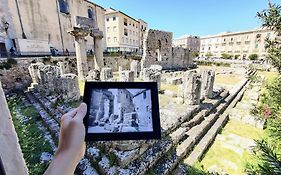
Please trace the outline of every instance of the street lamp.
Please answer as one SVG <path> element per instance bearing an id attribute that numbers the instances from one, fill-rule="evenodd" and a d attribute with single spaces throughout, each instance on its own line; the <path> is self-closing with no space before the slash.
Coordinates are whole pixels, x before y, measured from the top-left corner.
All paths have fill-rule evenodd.
<path id="1" fill-rule="evenodd" d="M 4 23 L 4 28 L 6 32 L 8 31 L 9 27 L 9 23 L 7 22 Z"/>

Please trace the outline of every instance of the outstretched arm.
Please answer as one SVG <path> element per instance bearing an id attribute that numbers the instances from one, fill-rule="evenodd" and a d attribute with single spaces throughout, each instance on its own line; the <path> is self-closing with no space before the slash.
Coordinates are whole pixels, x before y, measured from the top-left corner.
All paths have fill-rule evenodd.
<path id="1" fill-rule="evenodd" d="M 70 112 L 66 113 L 61 119 L 61 124 L 59 140 L 59 144 L 57 152 L 55 154 L 54 158 L 46 171 L 43 175 L 69 175 L 74 173 L 75 169 L 79 162 L 84 156 L 86 147 L 84 142 L 85 134 L 85 127 L 83 123 L 83 119 L 87 111 L 87 107 L 85 103 L 82 103 L 79 107 Z"/>

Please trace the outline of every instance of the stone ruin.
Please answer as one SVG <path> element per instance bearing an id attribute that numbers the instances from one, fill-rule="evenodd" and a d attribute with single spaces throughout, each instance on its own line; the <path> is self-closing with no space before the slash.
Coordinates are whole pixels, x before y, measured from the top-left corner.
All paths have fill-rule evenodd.
<path id="1" fill-rule="evenodd" d="M 212 98 L 213 96 L 213 89 L 215 78 L 215 72 L 212 70 L 203 70 L 201 74 L 202 78 L 201 95 L 201 99 L 206 98 Z"/>
<path id="2" fill-rule="evenodd" d="M 127 71 L 121 71 L 119 74 L 121 83 L 122 82 L 134 82 L 134 75 L 135 77 L 134 71 L 130 71 L 126 70 Z"/>
<path id="3" fill-rule="evenodd" d="M 148 68 L 144 68 L 142 71 L 143 80 L 147 82 L 157 82 L 158 88 L 159 91 L 161 88 L 161 74 L 162 66 L 158 65 L 150 65 L 152 66 Z"/>
<path id="4" fill-rule="evenodd" d="M 80 92 L 79 88 L 78 79 L 76 75 L 74 74 L 60 74 L 64 72 L 65 72 L 66 68 L 63 66 L 58 67 L 58 66 L 45 65 L 42 63 L 34 63 L 29 66 L 29 71 L 30 75 L 32 78 L 32 83 L 30 88 L 29 86 L 29 91 L 35 89 L 40 92 L 46 95 L 46 96 L 50 95 L 54 95 L 59 96 L 66 101 L 75 101 L 79 100 L 80 96 Z M 61 65 L 64 63 L 60 64 Z"/>
<path id="5" fill-rule="evenodd" d="M 200 104 L 201 90 L 201 86 L 202 82 L 201 75 L 200 75 L 195 71 L 188 71 L 184 73 L 183 81 L 183 85 L 180 87 L 179 92 L 179 96 L 183 99 L 184 103 L 188 104 L 189 105 L 198 105 Z"/>
<path id="6" fill-rule="evenodd" d="M 139 75 L 141 71 L 141 66 L 139 61 L 135 60 L 133 60 L 130 65 L 130 70 L 134 72 L 134 76 L 136 79 Z"/>
<path id="7" fill-rule="evenodd" d="M 141 62 L 141 65 L 142 69 L 145 68 L 150 67 L 150 65 L 160 65 L 165 69 L 186 69 L 192 64 L 193 60 L 191 53 L 188 49 L 181 48 L 179 47 L 172 47 L 172 41 L 173 35 L 171 32 L 167 32 L 156 30 L 149 29 L 145 34 L 144 44 L 143 55 Z"/>
<path id="8" fill-rule="evenodd" d="M 88 73 L 88 75 L 86 79 L 89 81 L 100 81 L 100 71 L 96 70 L 98 69 L 92 69 L 94 70 L 90 70 Z"/>
<path id="9" fill-rule="evenodd" d="M 100 80 L 103 81 L 111 81 L 113 77 L 113 73 L 111 68 L 103 68 L 101 69 Z"/>
<path id="10" fill-rule="evenodd" d="M 75 17 L 75 25 L 71 31 L 68 32 L 75 37 L 75 43 L 77 62 L 77 66 L 78 78 L 82 80 L 85 80 L 88 74 L 88 66 L 86 50 L 86 43 L 85 39 L 89 34 L 94 40 L 94 49 L 95 59 L 94 61 L 95 65 L 95 69 L 99 70 L 99 72 L 104 65 L 103 56 L 103 50 L 102 43 L 103 33 L 97 27 L 96 20 L 95 22 L 95 17 L 92 19 L 84 17 L 76 16 Z"/>

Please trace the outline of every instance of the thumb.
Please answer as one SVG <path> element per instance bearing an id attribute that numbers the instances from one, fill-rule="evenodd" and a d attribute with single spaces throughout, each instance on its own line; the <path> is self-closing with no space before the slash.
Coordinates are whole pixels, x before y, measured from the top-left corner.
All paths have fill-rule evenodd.
<path id="1" fill-rule="evenodd" d="M 77 108 L 77 112 L 75 118 L 80 121 L 83 122 L 83 120 L 87 112 L 87 105 L 85 103 L 81 103 L 81 105 Z"/>

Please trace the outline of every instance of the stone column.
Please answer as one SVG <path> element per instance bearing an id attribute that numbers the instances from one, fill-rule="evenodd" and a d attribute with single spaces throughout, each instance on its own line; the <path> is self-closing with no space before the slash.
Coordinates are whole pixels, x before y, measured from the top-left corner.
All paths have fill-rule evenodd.
<path id="1" fill-rule="evenodd" d="M 89 35 L 90 33 L 91 32 L 87 29 L 82 28 L 74 27 L 75 28 L 71 31 L 68 32 L 75 37 L 75 45 L 76 51 L 77 65 L 78 79 L 82 80 L 84 81 L 88 73 L 88 68 L 87 59 L 86 48 L 85 37 Z"/>
<path id="2" fill-rule="evenodd" d="M 132 71 L 121 71 L 120 76 L 120 81 L 127 82 L 134 82 L 134 72 Z"/>
<path id="3" fill-rule="evenodd" d="M 113 78 L 112 69 L 110 68 L 102 68 L 101 70 L 100 79 L 103 81 L 109 81 Z"/>
<path id="4" fill-rule="evenodd" d="M 81 37 L 75 37 L 76 56 L 77 58 L 77 66 L 78 78 L 81 80 L 85 80 L 86 74 L 87 76 L 88 69 L 87 58 L 86 51 L 86 47 L 85 38 Z"/>
<path id="5" fill-rule="evenodd" d="M 104 65 L 103 55 L 102 38 L 100 37 L 95 37 L 94 40 L 94 45 L 95 61 L 95 69 L 99 70 L 99 72 Z"/>
<path id="6" fill-rule="evenodd" d="M 183 79 L 183 85 L 182 89 L 183 93 L 182 94 L 182 98 L 184 98 L 184 102 L 189 105 L 199 105 L 200 101 L 201 91 L 201 76 L 194 71 L 189 71 L 185 73 Z"/>
<path id="7" fill-rule="evenodd" d="M 201 99 L 206 98 L 212 98 L 213 96 L 213 89 L 215 77 L 215 72 L 212 70 L 203 70 L 202 74 L 201 72 L 202 77 L 202 81 L 201 94 Z"/>

